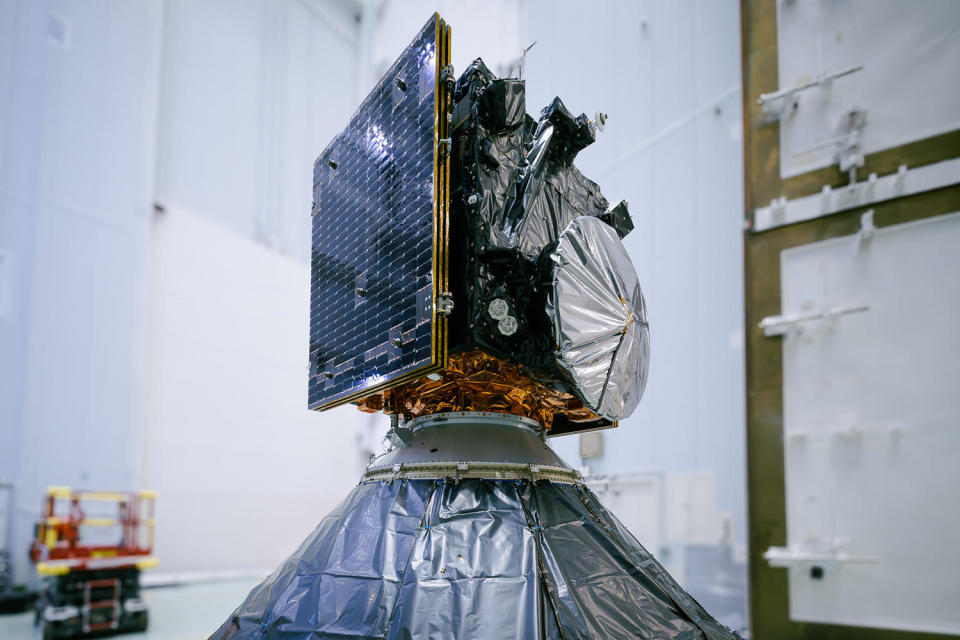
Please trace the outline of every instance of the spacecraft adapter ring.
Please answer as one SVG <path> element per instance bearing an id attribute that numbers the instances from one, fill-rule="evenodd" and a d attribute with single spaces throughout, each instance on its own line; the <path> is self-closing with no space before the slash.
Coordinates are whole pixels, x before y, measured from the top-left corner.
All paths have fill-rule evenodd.
<path id="1" fill-rule="evenodd" d="M 440 479 L 461 480 L 467 479 L 549 481 L 554 483 L 584 485 L 583 478 L 576 470 L 560 467 L 544 467 L 531 464 L 513 463 L 465 462 L 452 461 L 443 463 L 399 463 L 393 467 L 369 467 L 362 477 L 361 482 L 391 481 L 401 479 Z"/>
<path id="2" fill-rule="evenodd" d="M 545 431 L 537 422 L 518 415 L 488 412 L 446 412 L 420 417 L 403 425 L 410 435 L 394 448 L 375 459 L 367 468 L 361 482 L 401 479 L 463 479 L 472 478 L 514 480 L 544 480 L 572 484 L 583 484 L 582 476 L 563 461 L 544 442 Z"/>

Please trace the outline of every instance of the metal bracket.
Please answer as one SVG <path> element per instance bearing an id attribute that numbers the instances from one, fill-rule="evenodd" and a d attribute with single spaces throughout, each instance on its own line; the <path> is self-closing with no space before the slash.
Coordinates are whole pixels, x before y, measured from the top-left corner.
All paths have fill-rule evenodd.
<path id="1" fill-rule="evenodd" d="M 442 162 L 451 155 L 452 147 L 452 138 L 443 138 L 439 140 L 438 153 L 438 162 Z"/>
<path id="2" fill-rule="evenodd" d="M 839 142 L 840 148 L 836 155 L 837 163 L 841 172 L 849 172 L 851 184 L 856 182 L 856 170 L 864 165 L 864 155 L 861 145 L 862 132 L 867 120 L 867 110 L 859 107 L 851 107 L 847 113 L 842 126 L 843 134 Z"/>
<path id="3" fill-rule="evenodd" d="M 862 133 L 867 121 L 867 110 L 860 107 L 851 106 L 845 114 L 840 126 L 840 135 L 810 146 L 794 151 L 793 155 L 797 156 L 823 148 L 834 146 L 838 148 L 834 156 L 834 161 L 838 166 L 840 171 L 849 173 L 850 184 L 856 183 L 856 173 L 858 168 L 864 166 L 864 156 L 861 145 Z"/>
<path id="4" fill-rule="evenodd" d="M 902 164 L 895 173 L 879 176 L 871 173 L 867 180 L 834 189 L 827 185 L 819 193 L 790 200 L 783 198 L 774 199 L 769 206 L 757 208 L 753 212 L 752 231 L 756 233 L 799 222 L 816 218 L 859 207 L 863 207 L 960 183 L 960 157 L 910 169 Z"/>
<path id="5" fill-rule="evenodd" d="M 412 431 L 409 427 L 403 426 L 399 426 L 393 429 L 394 434 L 400 442 L 407 443 L 412 437 Z"/>
<path id="6" fill-rule="evenodd" d="M 758 98 L 757 102 L 761 107 L 767 121 L 779 119 L 788 111 L 792 111 L 798 107 L 799 101 L 796 94 L 814 87 L 821 87 L 828 90 L 832 85 L 833 80 L 854 73 L 863 69 L 863 64 L 832 72 L 821 73 L 816 79 L 794 87 L 763 94 Z"/>
<path id="7" fill-rule="evenodd" d="M 452 295 L 450 292 L 443 292 L 438 295 L 436 305 L 438 315 L 445 317 L 449 317 L 452 313 L 454 307 L 454 303 Z"/>
<path id="8" fill-rule="evenodd" d="M 763 557 L 771 567 L 786 568 L 811 564 L 828 564 L 860 563 L 867 564 L 880 562 L 877 556 L 862 556 L 849 554 L 839 550 L 828 552 L 815 552 L 789 547 L 770 547 L 763 553 Z"/>
<path id="9" fill-rule="evenodd" d="M 762 319 L 758 326 L 764 331 L 764 335 L 768 337 L 784 335 L 799 329 L 796 325 L 806 322 L 828 319 L 838 316 L 868 311 L 871 305 L 847 306 L 846 307 L 836 306 L 819 311 L 803 314 L 769 316 Z"/>
<path id="10" fill-rule="evenodd" d="M 454 72 L 454 68 L 452 64 L 450 64 L 441 69 L 439 78 L 441 86 L 448 92 L 452 92 L 456 85 L 456 80 Z"/>
<path id="11" fill-rule="evenodd" d="M 399 416 L 396 414 L 391 414 L 391 427 L 385 436 L 390 443 L 391 448 L 399 446 L 408 442 L 412 437 L 412 430 L 407 424 L 399 425 Z"/>
<path id="12" fill-rule="evenodd" d="M 876 232 L 877 228 L 874 223 L 874 210 L 870 209 L 861 215 L 861 227 L 856 236 L 856 252 L 858 252 L 868 245 L 873 236 Z"/>

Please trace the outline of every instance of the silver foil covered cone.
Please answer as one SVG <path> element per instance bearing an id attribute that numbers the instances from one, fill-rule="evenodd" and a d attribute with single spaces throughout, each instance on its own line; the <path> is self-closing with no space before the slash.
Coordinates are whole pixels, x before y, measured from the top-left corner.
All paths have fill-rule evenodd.
<path id="1" fill-rule="evenodd" d="M 486 413 L 446 413 L 416 419 L 394 449 L 372 463 L 361 482 L 280 567 L 256 588 L 211 637 L 215 640 L 421 639 L 426 640 L 579 640 L 641 638 L 668 640 L 734 640 L 738 637 L 713 619 L 657 562 L 546 444 L 536 423 L 516 416 Z"/>

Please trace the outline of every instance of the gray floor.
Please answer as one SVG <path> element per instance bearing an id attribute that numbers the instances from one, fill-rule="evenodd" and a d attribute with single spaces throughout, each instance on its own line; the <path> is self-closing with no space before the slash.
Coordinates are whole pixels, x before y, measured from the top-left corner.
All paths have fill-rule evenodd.
<path id="1" fill-rule="evenodd" d="M 197 640 L 208 637 L 229 615 L 259 580 L 237 580 L 222 582 L 146 589 L 141 592 L 148 603 L 150 614 L 149 630 L 145 633 L 115 635 L 109 637 L 144 640 Z M 0 615 L 0 640 L 32 640 L 37 637 L 33 625 L 33 612 L 12 615 Z"/>

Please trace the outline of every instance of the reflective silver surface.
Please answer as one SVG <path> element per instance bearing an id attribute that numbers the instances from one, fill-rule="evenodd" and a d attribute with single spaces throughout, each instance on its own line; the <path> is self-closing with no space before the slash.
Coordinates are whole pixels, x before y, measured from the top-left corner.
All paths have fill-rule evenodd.
<path id="1" fill-rule="evenodd" d="M 640 401 L 646 384 L 649 359 L 650 340 L 645 303 L 635 269 L 619 237 L 613 228 L 595 217 L 581 216 L 573 220 L 563 232 L 553 253 L 553 292 L 547 303 L 547 314 L 553 319 L 558 364 L 568 375 L 585 404 L 606 419 L 616 420 L 630 415 Z"/>
<path id="2" fill-rule="evenodd" d="M 584 485 L 546 481 L 469 479 L 458 480 L 402 479 L 360 483 L 275 572 L 258 585 L 210 638 L 217 640 L 319 640 L 323 639 L 438 640 L 581 640 L 641 638 L 664 640 L 734 640 L 739 638 L 713 619 L 622 526 Z"/>

